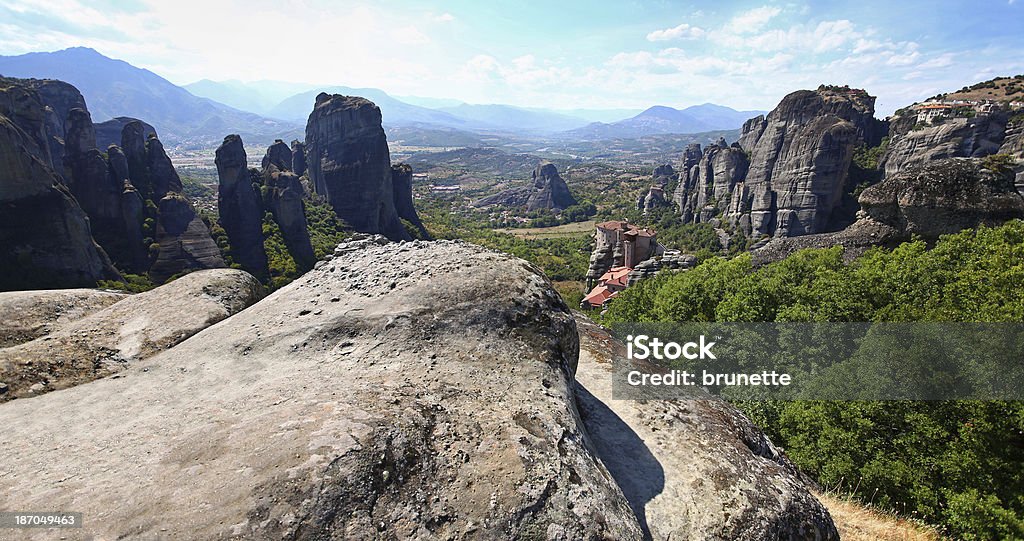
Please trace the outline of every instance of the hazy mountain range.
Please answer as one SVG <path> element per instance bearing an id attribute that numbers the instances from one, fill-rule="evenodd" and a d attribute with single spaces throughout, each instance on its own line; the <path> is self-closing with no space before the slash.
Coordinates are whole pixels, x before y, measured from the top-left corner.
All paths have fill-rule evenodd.
<path id="1" fill-rule="evenodd" d="M 683 134 L 700 133 L 718 130 L 730 130 L 740 128 L 746 120 L 765 113 L 764 111 L 737 111 L 730 108 L 708 103 L 680 110 L 664 106 L 654 106 L 632 117 L 610 123 L 597 122 L 568 132 L 564 135 L 587 140 L 596 140 L 622 138 L 635 138 L 658 134 Z"/>
<path id="2" fill-rule="evenodd" d="M 624 109 L 580 109 L 565 111 L 494 104 L 468 104 L 449 99 L 408 96 L 399 99 L 379 89 L 326 86 L 268 80 L 250 82 L 202 80 L 180 87 L 152 72 L 103 55 L 93 49 L 78 47 L 55 52 L 33 53 L 16 56 L 0 56 L 0 76 L 61 79 L 76 86 L 85 97 L 95 123 L 114 117 L 135 117 L 151 123 L 166 141 L 197 146 L 218 143 L 227 133 L 237 133 L 254 142 L 300 137 L 318 92 L 358 95 L 374 101 L 381 109 L 386 128 L 458 131 L 479 134 L 504 134 L 592 140 L 641 137 L 658 134 L 682 134 L 736 129 L 761 111 L 738 111 L 711 103 L 679 110 L 659 105 L 643 111 Z"/>
<path id="3" fill-rule="evenodd" d="M 0 56 L 0 74 L 11 77 L 60 79 L 77 87 L 86 99 L 93 120 L 98 123 L 114 117 L 127 116 L 144 120 L 154 126 L 165 139 L 184 141 L 199 139 L 217 142 L 227 133 L 238 133 L 245 137 L 271 137 L 294 132 L 294 123 L 278 121 L 234 108 L 212 100 L 195 96 L 186 90 L 147 70 L 138 68 L 123 61 L 111 59 L 89 48 L 72 48 L 52 53 L 32 53 L 16 56 Z"/>

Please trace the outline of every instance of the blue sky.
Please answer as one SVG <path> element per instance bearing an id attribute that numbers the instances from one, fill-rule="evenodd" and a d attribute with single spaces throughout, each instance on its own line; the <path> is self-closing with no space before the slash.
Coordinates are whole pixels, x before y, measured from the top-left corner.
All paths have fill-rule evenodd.
<path id="1" fill-rule="evenodd" d="M 60 0 L 39 1 L 5 0 L 0 7 L 0 55 L 52 50 L 81 45 L 151 70 L 181 85 L 200 79 L 276 80 L 382 88 L 392 94 L 453 98 L 471 102 L 559 108 L 642 108 L 655 104 L 682 107 L 711 101 L 739 109 L 770 109 L 788 92 L 825 83 L 863 87 L 877 97 L 880 116 L 919 99 L 998 75 L 1024 73 L 1024 0 L 933 1 L 781 2 L 571 1 L 551 2 L 258 0 L 254 1 Z"/>

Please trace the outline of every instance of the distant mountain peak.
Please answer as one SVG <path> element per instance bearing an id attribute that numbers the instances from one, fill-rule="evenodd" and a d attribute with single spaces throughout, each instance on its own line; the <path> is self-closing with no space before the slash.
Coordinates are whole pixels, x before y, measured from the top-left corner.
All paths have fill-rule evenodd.
<path id="1" fill-rule="evenodd" d="M 0 73 L 12 77 L 61 80 L 75 86 L 85 98 L 94 121 L 98 123 L 110 118 L 131 117 L 143 120 L 154 126 L 168 143 L 187 141 L 191 143 L 220 141 L 228 131 L 239 133 L 248 139 L 287 137 L 300 133 L 300 128 L 297 124 L 275 121 L 235 109 L 213 100 L 197 97 L 153 72 L 107 56 L 89 47 L 73 47 L 59 51 L 30 53 L 14 56 L 0 56 Z"/>

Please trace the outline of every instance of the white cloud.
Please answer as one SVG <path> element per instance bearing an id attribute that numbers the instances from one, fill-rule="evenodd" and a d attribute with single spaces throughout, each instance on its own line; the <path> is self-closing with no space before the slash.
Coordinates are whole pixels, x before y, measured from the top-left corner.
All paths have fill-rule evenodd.
<path id="1" fill-rule="evenodd" d="M 952 53 L 945 53 L 919 64 L 917 68 L 924 69 L 932 69 L 949 67 L 953 64 L 956 56 Z"/>
<path id="2" fill-rule="evenodd" d="M 825 53 L 835 51 L 858 39 L 862 34 L 856 30 L 852 22 L 845 20 L 823 21 L 814 26 L 794 25 L 787 29 L 773 29 L 751 35 L 742 35 L 734 33 L 727 27 L 710 33 L 710 39 L 719 45 L 727 47 L 748 49 L 760 53 L 769 53 L 779 51 L 803 51 L 817 53 Z M 868 47 L 867 41 L 861 44 L 861 46 Z"/>
<path id="3" fill-rule="evenodd" d="M 238 0 L 214 2 L 203 0 L 178 0 L 174 3 L 157 0 L 137 0 L 129 8 L 101 9 L 84 0 L 53 0 L 49 2 L 6 0 L 0 6 L 0 20 L 0 54 L 18 54 L 35 50 L 54 50 L 75 46 L 89 46 L 104 54 L 153 71 L 180 85 L 204 78 L 254 80 L 277 78 L 306 83 L 380 87 L 398 93 L 421 91 L 425 81 L 455 67 L 458 60 L 439 53 L 441 46 L 423 23 L 423 12 L 386 11 L 368 0 L 351 0 L 343 11 L 325 0 L 293 0 L 287 3 L 270 0 Z M 294 48 L 279 40 L 252 40 L 252 29 L 285 22 L 302 34 L 304 54 L 297 54 Z M 289 66 L 287 73 L 274 73 L 272 66 Z M 233 43 L 245 46 L 224 46 Z"/>
<path id="4" fill-rule="evenodd" d="M 645 38 L 649 41 L 663 41 L 679 39 L 697 39 L 702 37 L 707 33 L 702 28 L 690 25 L 685 22 L 675 27 L 662 30 L 656 30 L 649 33 Z"/>
<path id="5" fill-rule="evenodd" d="M 750 33 L 757 32 L 762 28 L 770 21 L 781 13 L 781 9 L 777 7 L 763 6 L 742 13 L 734 17 L 727 25 L 727 30 L 737 34 Z"/>
<path id="6" fill-rule="evenodd" d="M 450 13 L 445 12 L 445 13 L 431 17 L 432 20 L 436 22 L 450 22 L 455 20 L 455 17 Z"/>

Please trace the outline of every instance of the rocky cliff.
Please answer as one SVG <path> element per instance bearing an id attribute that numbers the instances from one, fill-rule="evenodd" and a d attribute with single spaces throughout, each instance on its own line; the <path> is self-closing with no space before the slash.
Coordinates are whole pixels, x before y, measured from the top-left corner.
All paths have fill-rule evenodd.
<path id="1" fill-rule="evenodd" d="M 910 166 L 900 172 L 865 190 L 859 197 L 861 209 L 855 222 L 842 231 L 794 238 L 776 238 L 754 252 L 755 263 L 762 264 L 779 260 L 800 249 L 844 246 L 846 259 L 851 259 L 874 246 L 893 246 L 916 236 L 932 242 L 940 236 L 983 225 L 998 225 L 1008 220 L 1024 218 L 1024 198 L 1015 189 L 1012 173 L 1005 170 L 995 171 L 986 169 L 978 159 L 948 158 Z"/>
<path id="2" fill-rule="evenodd" d="M 921 125 L 917 121 L 915 112 L 911 110 L 898 112 L 892 125 L 890 139 L 879 165 L 887 176 L 893 176 L 906 168 L 932 161 L 956 157 L 981 157 L 999 152 L 1004 141 L 1009 116 L 1008 112 L 999 110 L 969 117 L 950 118 L 936 124 Z"/>
<path id="3" fill-rule="evenodd" d="M 87 216 L 53 169 L 47 127 L 49 114 L 38 93 L 29 85 L 18 80 L 0 79 L 0 290 L 92 286 L 98 279 L 119 277 L 103 250 L 95 243 Z"/>
<path id="4" fill-rule="evenodd" d="M 262 169 L 267 169 L 270 165 L 274 165 L 278 169 L 282 171 L 288 171 L 292 170 L 292 164 L 293 158 L 292 149 L 285 143 L 281 139 L 277 139 L 273 144 L 269 146 L 262 160 L 261 165 Z"/>
<path id="5" fill-rule="evenodd" d="M 94 123 L 96 138 L 97 148 L 106 148 L 111 145 L 122 145 L 122 136 L 125 126 L 133 122 L 139 122 L 141 127 L 140 134 L 144 140 L 150 134 L 157 133 L 155 128 L 151 125 L 141 120 L 129 117 L 117 117 L 98 123 Z"/>
<path id="6" fill-rule="evenodd" d="M 178 221 L 195 218 L 194 209 L 183 209 L 176 203 L 183 199 L 181 181 L 151 126 L 137 120 L 125 118 L 115 119 L 106 124 L 123 126 L 116 139 L 121 145 L 111 144 L 98 148 L 96 130 L 84 100 L 74 87 L 63 82 L 46 80 L 5 80 L 10 103 L 37 103 L 36 107 L 8 108 L 28 130 L 23 129 L 22 146 L 45 164 L 58 164 L 54 174 L 59 190 L 69 191 L 88 219 L 88 233 L 103 249 L 101 256 L 107 267 L 104 276 L 120 278 L 116 269 L 132 273 L 147 273 L 152 263 L 146 244 L 162 241 L 155 278 L 159 281 L 184 270 L 223 266 L 223 261 L 212 253 L 216 247 L 201 220 L 181 230 L 184 237 L 169 236 L 170 231 L 179 229 L 176 225 L 163 222 L 157 211 L 166 195 L 172 198 L 167 204 L 172 213 L 166 220 Z M 91 281 L 73 278 L 66 285 L 83 285 Z M 79 265 L 79 258 L 69 257 L 70 265 Z M 23 230 L 33 221 L 17 224 Z M 68 271 L 71 277 L 82 272 Z M 32 239 L 33 246 L 38 245 L 38 239 Z M 85 271 L 85 275 L 96 275 L 91 271 Z"/>
<path id="7" fill-rule="evenodd" d="M 267 205 L 280 229 L 288 250 L 299 269 L 304 270 L 311 269 L 316 260 L 311 243 L 307 219 L 305 215 L 304 189 L 299 177 L 291 171 L 281 171 L 271 163 L 263 172 L 263 182 L 268 191 Z"/>
<path id="8" fill-rule="evenodd" d="M 1019 193 L 1024 194 L 1024 117 L 1020 116 L 1014 116 L 1008 123 L 1004 138 L 1003 143 L 998 152 L 1012 157 L 1016 163 L 1015 169 L 1016 173 L 1015 184 Z"/>
<path id="9" fill-rule="evenodd" d="M 268 262 L 264 244 L 262 223 L 264 214 L 262 198 L 258 187 L 253 184 L 247 164 L 247 158 L 241 138 L 237 135 L 227 135 L 215 154 L 215 162 L 218 172 L 218 205 L 219 221 L 228 236 L 230 242 L 232 259 L 247 271 L 261 279 L 268 277 Z"/>
<path id="10" fill-rule="evenodd" d="M 52 168 L 59 174 L 63 174 L 63 150 L 66 132 L 69 128 L 68 121 L 72 109 L 86 109 L 86 101 L 76 87 L 62 81 L 46 79 L 40 80 L 30 79 L 24 80 L 25 84 L 37 92 L 45 108 L 45 134 L 50 151 Z"/>
<path id="11" fill-rule="evenodd" d="M 139 140 L 146 129 L 141 122 L 130 122 L 125 127 L 121 138 L 126 142 L 125 153 L 130 175 L 136 175 L 151 194 L 151 200 L 158 209 L 155 228 L 156 257 L 148 271 L 150 278 L 158 284 L 175 275 L 196 270 L 225 267 L 225 263 L 217 245 L 211 237 L 210 226 L 196 211 L 191 201 L 182 192 L 181 180 L 157 135 L 151 132 L 146 138 L 143 156 L 139 156 Z"/>
<path id="12" fill-rule="evenodd" d="M 170 193 L 182 193 L 182 184 L 178 174 L 158 137 L 155 133 L 149 133 L 146 139 L 146 164 L 148 178 L 152 186 L 154 200 L 158 200 Z M 133 136 L 136 131 L 135 125 L 131 123 Z"/>
<path id="13" fill-rule="evenodd" d="M 0 443 L 10 475 L 0 476 L 0 507 L 76 509 L 88 517 L 80 533 L 87 537 L 374 539 L 835 539 L 833 523 L 780 454 L 744 417 L 725 404 L 609 402 L 603 369 L 613 345 L 584 336 L 584 356 L 574 319 L 544 276 L 526 262 L 471 245 L 449 241 L 394 244 L 381 237 L 342 243 L 331 260 L 249 308 L 155 355 L 132 361 L 118 376 L 0 405 Z M 27 539 L 48 537 L 49 531 L 29 529 Z M 127 306 L 121 300 L 96 314 Z M 195 502 L 211 502 L 198 514 Z"/>
<path id="14" fill-rule="evenodd" d="M 72 192 L 90 218 L 94 238 L 105 250 L 119 269 L 135 273 L 146 272 L 148 265 L 147 256 L 143 243 L 143 199 L 131 182 L 126 157 L 118 146 L 108 146 L 105 157 L 96 147 L 96 135 L 89 111 L 81 108 L 74 108 L 69 112 L 64 140 L 64 153 L 65 176 Z"/>
<path id="15" fill-rule="evenodd" d="M 380 233 L 393 240 L 410 239 L 396 211 L 391 174 L 391 162 L 385 134 L 382 127 L 380 108 L 363 98 L 322 93 L 317 96 L 315 106 L 307 122 L 305 140 L 308 174 L 316 193 L 325 196 L 338 216 L 357 231 L 367 233 Z"/>
<path id="16" fill-rule="evenodd" d="M 158 202 L 159 217 L 156 223 L 156 243 L 159 248 L 156 259 L 149 271 L 150 278 L 156 283 L 162 283 L 175 275 L 196 270 L 220 268 L 226 266 L 218 247 L 211 237 L 209 225 L 196 212 L 190 200 L 179 192 L 169 192 Z"/>
<path id="17" fill-rule="evenodd" d="M 430 236 L 418 215 L 414 207 L 412 185 L 413 171 L 410 165 L 402 163 L 392 165 L 392 173 L 394 204 L 399 217 L 413 225 L 419 232 L 419 238 L 429 240 Z"/>
<path id="18" fill-rule="evenodd" d="M 747 219 L 743 218 L 742 207 L 742 190 L 737 190 L 737 186 L 746 178 L 749 162 L 746 153 L 737 146 L 729 146 L 723 139 L 707 148 L 696 163 L 691 162 L 679 175 L 679 183 L 672 198 L 680 210 L 683 223 L 706 223 L 714 219 L 724 219 L 733 224 L 747 225 Z M 684 160 L 690 161 L 690 157 L 684 155 Z M 696 146 L 696 151 L 700 152 L 700 147 Z"/>
<path id="19" fill-rule="evenodd" d="M 126 157 L 129 173 L 129 180 L 140 192 L 144 199 L 153 200 L 154 196 L 153 185 L 148 173 L 146 150 L 146 141 L 149 135 L 156 132 L 147 131 L 146 124 L 141 121 L 133 120 L 125 124 L 122 129 L 120 141 L 120 146 Z"/>
<path id="20" fill-rule="evenodd" d="M 543 209 L 564 209 L 578 203 L 572 195 L 565 182 L 559 174 L 554 164 L 548 163 L 537 166 L 532 174 L 532 178 L 534 191 L 530 196 L 527 202 L 527 211 Z"/>
<path id="21" fill-rule="evenodd" d="M 987 169 L 983 161 L 967 159 L 945 159 L 908 167 L 901 172 L 865 190 L 859 199 L 864 217 L 894 227 L 904 239 L 915 235 L 934 242 L 940 236 L 983 225 L 995 226 L 1012 219 L 1024 218 L 1024 199 L 1015 189 L 1011 172 Z"/>
<path id="22" fill-rule="evenodd" d="M 292 162 L 291 170 L 300 177 L 306 174 L 307 170 L 306 151 L 305 144 L 297 140 L 293 140 L 291 144 L 292 158 Z"/>
<path id="23" fill-rule="evenodd" d="M 550 210 L 561 210 L 578 203 L 559 174 L 554 164 L 545 163 L 537 166 L 531 175 L 531 181 L 529 185 L 509 189 L 481 199 L 475 202 L 474 206 L 481 207 L 495 205 L 507 207 L 524 207 L 528 211 L 545 209 Z"/>
<path id="24" fill-rule="evenodd" d="M 874 98 L 862 91 L 832 87 L 820 87 L 815 91 L 798 91 L 787 95 L 777 107 L 765 117 L 757 117 L 745 123 L 739 143 L 741 148 L 750 154 L 748 171 L 742 183 L 735 187 L 724 212 L 730 224 L 752 237 L 775 236 L 795 236 L 837 229 L 847 224 L 833 222 L 833 210 L 842 205 L 843 199 L 852 189 L 846 184 L 854 146 L 870 137 L 876 137 L 873 116 Z"/>

